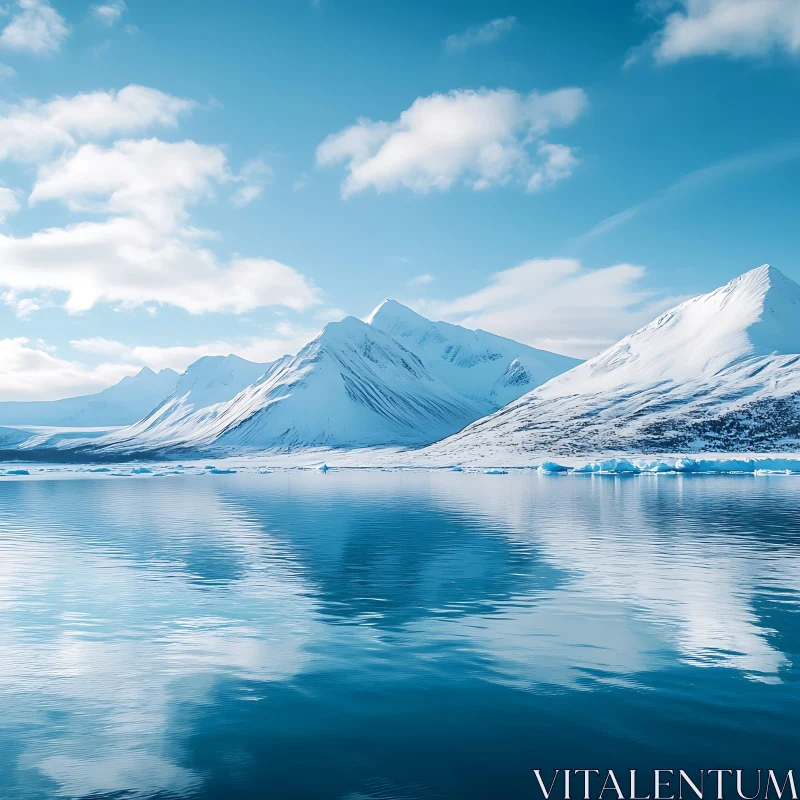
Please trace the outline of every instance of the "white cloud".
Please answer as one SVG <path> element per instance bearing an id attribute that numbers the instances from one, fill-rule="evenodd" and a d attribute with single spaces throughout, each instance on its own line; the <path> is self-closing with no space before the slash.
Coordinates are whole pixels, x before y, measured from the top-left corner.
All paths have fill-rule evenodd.
<path id="1" fill-rule="evenodd" d="M 317 149 L 317 162 L 324 167 L 345 161 L 348 175 L 342 186 L 342 195 L 347 197 L 371 187 L 381 193 L 404 187 L 416 192 L 446 191 L 460 180 L 478 190 L 504 184 L 515 179 L 526 184 L 534 177 L 533 191 L 565 176 L 565 156 L 560 145 L 550 145 L 541 139 L 553 129 L 571 125 L 587 107 L 587 97 L 581 88 L 566 88 L 548 93 L 522 95 L 510 90 L 461 90 L 419 98 L 393 122 L 376 122 L 362 118 L 356 124 L 326 138 Z M 541 170 L 542 178 L 534 178 Z"/>
<path id="2" fill-rule="evenodd" d="M 723 55 L 734 57 L 752 57 L 763 56 L 774 50 L 783 50 L 793 54 L 800 52 L 800 3 L 796 0 L 676 0 L 670 1 L 660 0 L 655 4 L 651 0 L 640 6 L 645 13 L 662 20 L 664 26 L 648 45 L 657 60 L 663 63 L 694 56 Z"/>
<path id="3" fill-rule="evenodd" d="M 46 0 L 17 0 L 18 10 L 0 34 L 0 45 L 10 50 L 25 51 L 38 55 L 44 55 L 59 51 L 62 41 L 69 35 L 69 28 L 64 19 Z"/>
<path id="4" fill-rule="evenodd" d="M 516 28 L 518 24 L 514 15 L 503 18 L 497 18 L 483 24 L 471 26 L 461 33 L 448 36 L 445 41 L 445 49 L 452 53 L 461 53 L 475 46 L 485 45 L 493 43 Z"/>
<path id="5" fill-rule="evenodd" d="M 428 285 L 434 281 L 435 279 L 433 275 L 426 273 L 414 277 L 408 281 L 408 286 L 423 286 Z"/>
<path id="6" fill-rule="evenodd" d="M 117 382 L 127 375 L 136 374 L 140 367 L 133 365 L 104 363 L 91 368 L 78 361 L 64 360 L 53 355 L 42 341 L 34 342 L 24 337 L 0 339 L 0 385 L 2 393 L 1 400 L 49 400 L 99 391 Z"/>
<path id="7" fill-rule="evenodd" d="M 148 366 L 155 370 L 171 368 L 181 372 L 200 357 L 233 354 L 251 361 L 262 363 L 273 361 L 287 354 L 294 354 L 318 334 L 318 330 L 299 327 L 283 323 L 277 327 L 271 336 L 252 337 L 242 341 L 227 341 L 219 340 L 192 346 L 175 346 L 129 345 L 99 337 L 70 341 L 71 346 L 79 351 L 105 358 Z"/>
<path id="8" fill-rule="evenodd" d="M 103 138 L 114 135 L 140 131 L 155 125 L 175 127 L 180 116 L 196 106 L 192 101 L 172 96 L 151 88 L 135 85 L 130 85 L 118 91 L 98 91 L 67 97 L 56 97 L 47 102 L 28 100 L 21 104 L 6 107 L 0 115 L 0 159 L 36 162 L 58 151 L 75 147 L 83 140 Z"/>
<path id="9" fill-rule="evenodd" d="M 559 181 L 570 176 L 579 162 L 574 153 L 574 149 L 564 145 L 546 143 L 539 146 L 538 153 L 542 160 L 540 164 L 528 180 L 527 187 L 528 191 L 535 192 L 551 187 Z"/>
<path id="10" fill-rule="evenodd" d="M 192 237 L 164 231 L 142 219 L 120 217 L 101 222 L 84 222 L 63 228 L 50 228 L 19 238 L 0 235 L 0 285 L 18 295 L 65 294 L 64 308 L 73 313 L 85 311 L 101 303 L 116 303 L 129 307 L 153 303 L 173 305 L 194 314 L 225 311 L 239 313 L 267 306 L 282 306 L 303 311 L 319 302 L 319 291 L 301 274 L 290 267 L 268 259 L 235 256 L 227 263 L 221 263 L 210 250 L 198 247 Z"/>
<path id="11" fill-rule="evenodd" d="M 20 204 L 16 192 L 9 188 L 0 186 L 0 224 L 4 223 L 9 215 L 16 213 L 20 208 Z"/>
<path id="12" fill-rule="evenodd" d="M 602 220 L 584 234 L 572 240 L 571 245 L 580 247 L 593 239 L 606 233 L 626 223 L 643 212 L 649 211 L 674 198 L 683 194 L 696 193 L 709 185 L 720 183 L 742 174 L 772 168 L 781 164 L 800 159 L 800 141 L 790 141 L 762 148 L 725 159 L 683 175 L 671 185 L 656 194 Z"/>
<path id="13" fill-rule="evenodd" d="M 534 259 L 493 275 L 487 286 L 473 293 L 448 301 L 420 300 L 412 304 L 426 316 L 491 331 L 540 348 L 578 357 L 590 357 L 628 333 L 646 323 L 677 300 L 641 288 L 641 282 L 645 274 L 644 267 L 624 264 L 593 270 L 584 269 L 578 260 L 566 259 Z"/>
<path id="14" fill-rule="evenodd" d="M 16 75 L 16 71 L 13 67 L 4 64 L 0 64 L 0 80 L 6 80 L 14 78 Z"/>
<path id="15" fill-rule="evenodd" d="M 220 236 L 192 225 L 189 207 L 213 196 L 220 186 L 238 187 L 231 201 L 240 206 L 256 198 L 273 171 L 262 159 L 252 159 L 234 174 L 221 147 L 186 141 L 167 143 L 156 138 L 118 141 L 110 146 L 79 142 L 158 124 L 176 126 L 179 115 L 195 104 L 145 87 L 129 86 L 118 92 L 96 92 L 42 103 L 32 100 L 10 108 L 0 118 L 0 157 L 39 163 L 36 182 L 29 197 L 31 205 L 57 200 L 73 212 L 104 215 L 106 219 L 44 229 L 24 237 L 0 236 L 0 291 L 19 316 L 26 317 L 46 305 L 62 306 L 71 313 L 83 312 L 103 303 L 121 307 L 171 305 L 195 314 L 210 312 L 243 312 L 268 305 L 303 310 L 320 303 L 320 291 L 298 271 L 273 260 L 238 255 L 222 260 L 202 243 Z M 0 215 L 16 210 L 16 195 L 0 186 Z M 53 161 L 45 161 L 59 149 L 63 152 Z"/>
<path id="16" fill-rule="evenodd" d="M 236 207 L 244 207 L 260 197 L 263 193 L 265 184 L 271 179 L 274 173 L 271 167 L 262 158 L 256 158 L 245 163 L 238 175 L 234 176 L 233 180 L 244 184 L 231 195 L 231 203 Z"/>
<path id="17" fill-rule="evenodd" d="M 154 139 L 117 141 L 110 149 L 89 144 L 56 162 L 41 167 L 30 197 L 31 204 L 49 200 L 58 200 L 74 211 L 104 212 L 119 215 L 129 214 L 145 219 L 155 227 L 169 230 L 186 218 L 186 206 L 212 194 L 215 183 L 229 179 L 226 156 L 219 147 L 201 145 L 191 141 L 169 143 Z"/>
<path id="18" fill-rule="evenodd" d="M 122 0 L 115 0 L 107 4 L 97 5 L 92 7 L 92 12 L 96 19 L 108 26 L 112 26 L 119 21 L 126 8 L 126 3 Z"/>

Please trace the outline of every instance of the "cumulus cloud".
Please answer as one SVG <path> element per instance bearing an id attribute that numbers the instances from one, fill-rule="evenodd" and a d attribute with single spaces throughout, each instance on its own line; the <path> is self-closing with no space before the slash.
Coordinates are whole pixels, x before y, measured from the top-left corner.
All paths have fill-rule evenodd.
<path id="1" fill-rule="evenodd" d="M 447 301 L 420 300 L 412 304 L 426 316 L 491 331 L 536 347 L 582 358 L 588 358 L 649 321 L 661 311 L 673 305 L 679 298 L 665 296 L 642 288 L 645 268 L 627 263 L 589 271 L 574 259 L 533 259 L 510 269 L 493 274 L 485 287 L 473 293 Z"/>
<path id="2" fill-rule="evenodd" d="M 529 179 L 527 185 L 528 192 L 537 192 L 551 187 L 559 181 L 570 176 L 577 165 L 578 161 L 573 149 L 565 145 L 544 143 L 540 145 L 537 151 L 541 161 Z"/>
<path id="3" fill-rule="evenodd" d="M 75 152 L 53 163 L 42 166 L 30 196 L 31 204 L 49 200 L 61 201 L 71 210 L 138 216 L 156 227 L 170 229 L 185 218 L 187 205 L 212 195 L 215 183 L 226 181 L 229 177 L 226 157 L 220 147 L 201 145 L 191 141 L 168 143 L 154 138 L 145 140 L 122 140 L 107 148 L 91 144 L 82 146 Z"/>
<path id="4" fill-rule="evenodd" d="M 471 26 L 461 33 L 453 34 L 447 37 L 444 44 L 445 50 L 451 53 L 462 53 L 476 46 L 492 44 L 516 28 L 518 24 L 516 17 L 510 16 L 502 18 L 497 18 L 482 24 Z"/>
<path id="5" fill-rule="evenodd" d="M 37 55 L 47 55 L 59 50 L 62 42 L 69 35 L 69 28 L 64 19 L 46 0 L 18 0 L 16 13 L 0 33 L 0 45 L 10 50 L 28 52 Z"/>
<path id="6" fill-rule="evenodd" d="M 543 94 L 535 92 L 525 95 L 506 89 L 458 90 L 417 99 L 395 122 L 373 121 L 362 117 L 356 124 L 326 138 L 317 149 L 317 163 L 323 167 L 345 162 L 348 174 L 342 186 L 342 195 L 347 197 L 371 187 L 380 192 L 389 192 L 403 187 L 416 192 L 445 191 L 460 181 L 478 190 L 516 180 L 536 191 L 568 175 L 577 160 L 568 147 L 572 160 L 567 159 L 561 145 L 551 145 L 542 140 L 552 129 L 572 125 L 585 109 L 588 103 L 584 91 L 578 88 L 566 88 Z"/>
<path id="7" fill-rule="evenodd" d="M 77 360 L 67 360 L 57 357 L 41 340 L 33 341 L 23 337 L 0 339 L 0 400 L 49 400 L 99 391 L 129 375 L 135 374 L 141 367 L 128 364 L 115 364 L 105 363 L 91 367 Z"/>
<path id="8" fill-rule="evenodd" d="M 309 280 L 290 267 L 269 259 L 236 257 L 223 264 L 210 250 L 198 247 L 194 239 L 179 232 L 166 232 L 144 220 L 133 217 L 116 217 L 102 222 L 83 222 L 63 228 L 46 229 L 25 237 L 0 236 L 0 286 L 17 294 L 59 293 L 66 297 L 62 305 L 71 313 L 86 311 L 101 303 L 114 303 L 129 307 L 152 303 L 173 305 L 194 314 L 209 312 L 227 312 L 240 313 L 261 307 L 280 306 L 303 311 L 319 302 L 319 292 Z"/>
<path id="9" fill-rule="evenodd" d="M 664 63 L 695 56 L 726 55 L 732 57 L 753 57 L 764 56 L 772 51 L 781 50 L 794 54 L 800 53 L 800 4 L 795 0 L 647 0 L 638 6 L 647 15 L 660 21 L 662 25 L 661 29 L 644 48 L 653 52 L 657 60 Z M 637 49 L 629 58 L 629 62 L 635 59 L 642 51 Z"/>
<path id="10" fill-rule="evenodd" d="M 34 163 L 54 154 L 78 146 L 81 141 L 101 139 L 114 135 L 135 133 L 157 125 L 175 128 L 180 117 L 196 106 L 193 101 L 176 97 L 148 87 L 130 85 L 118 91 L 98 91 L 67 97 L 58 96 L 49 101 L 28 100 L 21 104 L 5 107 L 0 114 L 0 158 Z"/>
<path id="11" fill-rule="evenodd" d="M 72 313 L 84 312 L 102 303 L 121 307 L 171 305 L 195 314 L 210 312 L 243 312 L 267 306 L 304 310 L 320 302 L 320 291 L 299 272 L 274 260 L 237 255 L 223 260 L 202 242 L 219 238 L 215 232 L 199 229 L 191 222 L 190 207 L 213 196 L 222 187 L 236 187 L 233 203 L 240 205 L 253 201 L 272 171 L 260 158 L 247 162 L 238 173 L 232 171 L 222 148 L 190 141 L 166 142 L 156 138 L 119 140 L 109 146 L 79 141 L 159 124 L 174 126 L 180 114 L 191 108 L 194 103 L 140 86 L 130 86 L 118 92 L 97 92 L 41 103 L 33 100 L 11 108 L 0 119 L 0 157 L 38 162 L 37 177 L 29 198 L 31 205 L 58 202 L 74 213 L 101 215 L 104 219 L 48 228 L 23 237 L 0 236 L 0 292 L 19 317 L 27 317 L 47 304 L 61 306 Z M 0 186 L 0 218 L 18 208 L 16 193 Z M 60 156 L 47 161 L 60 148 Z"/>
<path id="12" fill-rule="evenodd" d="M 4 223 L 9 216 L 17 212 L 20 208 L 20 203 L 15 191 L 6 187 L 0 186 L 0 224 Z"/>
<path id="13" fill-rule="evenodd" d="M 107 26 L 112 26 L 119 21 L 126 8 L 126 3 L 122 0 L 114 0 L 114 2 L 98 5 L 92 7 L 92 13 L 95 18 Z"/>

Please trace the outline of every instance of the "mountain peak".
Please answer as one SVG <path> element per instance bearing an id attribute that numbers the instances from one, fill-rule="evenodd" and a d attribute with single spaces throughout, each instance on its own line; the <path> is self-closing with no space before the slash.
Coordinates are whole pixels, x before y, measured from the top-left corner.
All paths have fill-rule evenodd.
<path id="1" fill-rule="evenodd" d="M 417 323 L 421 321 L 427 323 L 431 322 L 415 312 L 410 308 L 395 300 L 390 298 L 386 298 L 378 305 L 366 319 L 366 324 L 373 325 L 376 321 L 389 320 L 399 320 L 408 323 Z"/>

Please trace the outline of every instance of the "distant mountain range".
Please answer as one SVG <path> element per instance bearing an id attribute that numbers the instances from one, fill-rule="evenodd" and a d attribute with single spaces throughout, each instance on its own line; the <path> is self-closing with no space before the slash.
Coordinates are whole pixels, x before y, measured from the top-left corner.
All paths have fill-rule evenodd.
<path id="1" fill-rule="evenodd" d="M 499 461 L 526 454 L 659 453 L 709 451 L 788 451 L 800 448 L 800 286 L 767 264 L 741 276 L 713 292 L 684 302 L 592 359 L 542 385 L 501 410 L 466 427 L 463 431 L 427 449 L 430 457 L 463 458 L 477 453 Z"/>
<path id="2" fill-rule="evenodd" d="M 386 301 L 364 322 L 352 317 L 327 325 L 321 334 L 297 354 L 260 367 L 261 377 L 252 381 L 253 367 L 236 366 L 228 395 L 187 391 L 182 378 L 172 395 L 140 422 L 97 440 L 93 446 L 107 452 L 169 450 L 192 448 L 260 449 L 323 446 L 335 447 L 420 446 L 447 436 L 579 362 L 570 358 L 545 352 L 491 334 L 427 320 L 395 301 Z"/>
<path id="3" fill-rule="evenodd" d="M 123 378 L 120 382 L 96 394 L 49 401 L 27 402 L 0 402 L 0 426 L 26 425 L 30 426 L 103 427 L 127 425 L 143 417 L 174 390 L 179 378 L 178 372 L 166 368 L 157 373 L 145 366 L 137 375 Z"/>
<path id="4" fill-rule="evenodd" d="M 127 425 L 93 440 L 62 437 L 56 446 L 97 454 L 164 454 L 189 451 L 221 453 L 313 447 L 423 447 L 418 456 L 426 462 L 454 463 L 479 456 L 500 464 L 530 460 L 542 455 L 719 451 L 774 451 L 800 448 L 800 287 L 771 266 L 762 266 L 714 291 L 681 304 L 584 364 L 491 334 L 427 319 L 395 301 L 385 300 L 365 322 L 352 317 L 330 324 L 298 353 L 265 365 L 232 356 L 203 358 L 181 374 L 145 371 L 94 396 L 46 403 L 0 405 L 0 447 L 53 447 L 56 439 L 33 438 L 12 428 L 15 424 L 112 425 L 124 419 Z"/>

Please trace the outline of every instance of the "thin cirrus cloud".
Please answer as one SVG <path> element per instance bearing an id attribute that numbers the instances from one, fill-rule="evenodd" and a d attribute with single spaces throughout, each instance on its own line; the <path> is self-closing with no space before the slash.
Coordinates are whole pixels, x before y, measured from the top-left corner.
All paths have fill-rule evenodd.
<path id="1" fill-rule="evenodd" d="M 345 199 L 371 187 L 381 194 L 403 188 L 416 192 L 447 191 L 460 182 L 476 190 L 518 182 L 534 192 L 550 187 L 571 174 L 577 162 L 574 150 L 566 145 L 553 145 L 544 139 L 553 129 L 571 126 L 581 115 L 588 105 L 585 92 L 579 88 L 566 88 L 543 94 L 535 92 L 525 95 L 506 89 L 459 90 L 419 98 L 392 123 L 361 118 L 355 124 L 327 137 L 317 148 L 317 164 L 323 167 L 344 163 L 348 173 L 340 189 Z"/>
<path id="2" fill-rule="evenodd" d="M 795 0 L 642 0 L 637 7 L 645 16 L 658 21 L 662 27 L 649 41 L 629 54 L 626 64 L 639 60 L 643 53 L 651 53 L 659 63 L 669 63 L 690 57 L 721 55 L 738 58 L 761 57 L 775 51 L 784 51 L 795 55 L 800 53 L 800 4 Z"/>
<path id="3" fill-rule="evenodd" d="M 494 43 L 518 27 L 518 22 L 514 15 L 502 18 L 496 18 L 485 23 L 471 26 L 461 33 L 451 34 L 445 39 L 444 46 L 445 50 L 450 53 L 463 53 L 475 47 L 487 45 Z"/>
<path id="4" fill-rule="evenodd" d="M 591 270 L 585 268 L 575 259 L 552 259 L 533 259 L 491 276 L 486 286 L 470 294 L 447 301 L 420 299 L 413 303 L 418 311 L 430 317 L 490 331 L 536 347 L 580 358 L 591 357 L 629 332 L 647 323 L 657 314 L 683 298 L 670 297 L 642 287 L 646 271 L 642 266 L 622 264 Z"/>
<path id="5" fill-rule="evenodd" d="M 10 21 L 0 33 L 0 46 L 10 50 L 42 56 L 57 52 L 68 35 L 70 30 L 65 20 L 47 0 L 17 0 L 16 9 Z"/>

